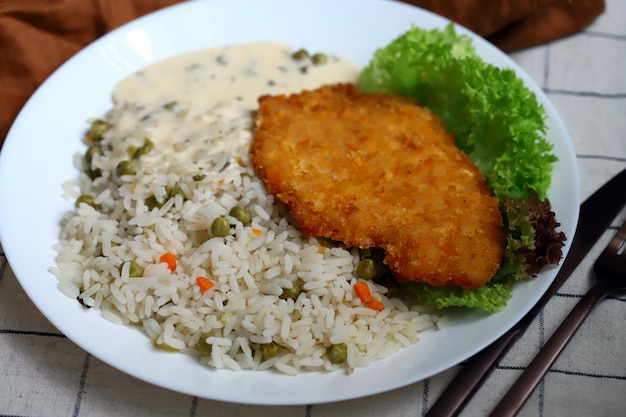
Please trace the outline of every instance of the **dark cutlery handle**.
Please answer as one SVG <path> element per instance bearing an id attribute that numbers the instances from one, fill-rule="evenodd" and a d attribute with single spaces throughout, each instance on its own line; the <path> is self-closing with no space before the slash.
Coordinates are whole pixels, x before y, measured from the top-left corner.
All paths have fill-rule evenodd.
<path id="1" fill-rule="evenodd" d="M 513 328 L 506 333 L 486 348 L 475 355 L 467 362 L 463 366 L 462 370 L 458 373 L 450 384 L 446 389 L 447 401 L 437 401 L 426 414 L 425 417 L 457 416 L 479 388 L 484 380 L 489 376 L 491 371 L 495 368 L 495 364 L 502 358 L 512 344 L 523 332 L 518 328 Z"/>
<path id="2" fill-rule="evenodd" d="M 515 416 L 555 361 L 589 314 L 596 303 L 606 295 L 606 290 L 603 286 L 594 285 L 581 299 L 532 361 L 490 414 L 490 417 L 511 417 Z"/>
<path id="3" fill-rule="evenodd" d="M 459 414 L 473 395 L 495 367 L 497 363 L 530 325 L 534 319 L 575 269 L 588 252 L 623 208 L 626 203 L 626 195 L 623 191 L 626 181 L 626 169 L 624 169 L 580 205 L 580 216 L 574 239 L 567 257 L 555 279 L 546 292 L 529 312 L 505 334 L 482 351 L 470 358 L 424 417 L 455 417 Z"/>

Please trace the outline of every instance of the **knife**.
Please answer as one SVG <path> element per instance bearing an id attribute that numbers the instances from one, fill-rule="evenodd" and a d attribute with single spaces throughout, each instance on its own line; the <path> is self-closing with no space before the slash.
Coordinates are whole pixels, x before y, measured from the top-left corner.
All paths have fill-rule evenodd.
<path id="1" fill-rule="evenodd" d="M 490 345 L 472 357 L 465 363 L 460 371 L 426 414 L 425 417 L 434 417 L 457 416 L 504 355 L 529 326 L 538 314 L 571 274 L 619 213 L 626 204 L 626 169 L 614 177 L 581 204 L 578 224 L 567 256 L 556 277 L 545 293 L 528 313 L 507 332 Z"/>

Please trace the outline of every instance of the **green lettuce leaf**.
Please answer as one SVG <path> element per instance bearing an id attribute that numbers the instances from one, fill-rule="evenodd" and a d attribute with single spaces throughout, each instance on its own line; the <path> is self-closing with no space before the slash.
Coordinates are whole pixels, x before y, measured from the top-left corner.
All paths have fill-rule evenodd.
<path id="1" fill-rule="evenodd" d="M 445 29 L 426 30 L 414 27 L 393 41 L 387 46 L 376 51 L 374 57 L 362 73 L 358 82 L 360 88 L 366 92 L 386 92 L 412 97 L 439 116 L 456 139 L 458 147 L 473 159 L 497 197 L 528 198 L 527 189 L 534 189 L 541 198 L 545 198 L 551 181 L 552 165 L 557 159 L 551 152 L 553 146 L 545 140 L 545 112 L 533 93 L 524 84 L 512 69 L 502 69 L 486 63 L 476 55 L 470 37 L 463 35 L 457 35 L 453 25 L 449 24 Z"/>
<path id="2" fill-rule="evenodd" d="M 432 305 L 439 309 L 450 307 L 457 307 L 476 308 L 481 309 L 489 313 L 497 312 L 506 305 L 511 296 L 513 283 L 513 279 L 502 279 L 497 282 L 491 282 L 487 285 L 471 290 L 464 289 L 459 287 L 436 287 L 421 283 L 412 283 L 402 284 L 400 288 L 404 295 L 410 293 L 419 304 L 426 305 L 424 304 Z"/>

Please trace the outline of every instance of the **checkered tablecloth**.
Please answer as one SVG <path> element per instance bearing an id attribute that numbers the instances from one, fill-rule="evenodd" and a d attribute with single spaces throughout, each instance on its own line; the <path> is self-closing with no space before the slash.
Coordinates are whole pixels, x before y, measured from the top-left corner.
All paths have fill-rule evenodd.
<path id="1" fill-rule="evenodd" d="M 238 405 L 197 398 L 166 390 L 135 379 L 111 367 L 79 348 L 51 325 L 26 296 L 15 277 L 0 247 L 0 416 L 256 416 L 340 417 L 419 416 L 425 413 L 462 365 L 407 387 L 357 400 L 326 404 L 282 407 Z M 543 88 L 560 113 L 574 142 L 581 174 L 581 188 L 583 200 L 611 177 L 626 167 L 626 0 L 608 0 L 606 12 L 582 33 L 546 45 L 515 53 L 513 57 Z M 519 414 L 523 416 L 567 417 L 626 416 L 626 293 L 602 301 L 596 308 Z M 626 217 L 624 211 L 597 245 L 499 365 L 462 414 L 466 416 L 483 416 L 489 412 L 591 284 L 589 272 L 594 259 Z"/>

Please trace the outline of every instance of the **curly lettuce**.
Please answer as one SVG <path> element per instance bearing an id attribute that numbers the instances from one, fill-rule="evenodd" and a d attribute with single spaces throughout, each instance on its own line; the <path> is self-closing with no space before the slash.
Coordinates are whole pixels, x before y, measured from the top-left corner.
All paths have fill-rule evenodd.
<path id="1" fill-rule="evenodd" d="M 500 270 L 485 286 L 472 290 L 453 287 L 434 287 L 420 283 L 402 284 L 399 288 L 415 297 L 421 304 L 432 304 L 439 308 L 454 307 L 480 308 L 488 312 L 494 312 L 505 306 L 511 295 L 514 281 L 534 276 L 545 264 L 557 264 L 561 258 L 561 250 L 565 236 L 555 230 L 559 226 L 546 198 L 552 175 L 552 164 L 558 160 L 552 153 L 552 145 L 546 141 L 545 110 L 513 70 L 499 68 L 485 62 L 476 54 L 470 37 L 456 33 L 452 23 L 443 29 L 426 30 L 414 27 L 376 52 L 372 60 L 362 73 L 358 82 L 360 88 L 366 92 L 384 92 L 412 97 L 439 116 L 456 139 L 458 147 L 472 159 L 486 179 L 487 184 L 500 202 L 507 242 Z"/>
<path id="2" fill-rule="evenodd" d="M 458 147 L 473 159 L 497 198 L 528 198 L 527 189 L 534 189 L 541 198 L 545 198 L 551 181 L 552 165 L 557 159 L 551 152 L 553 146 L 545 140 L 545 112 L 534 95 L 512 69 L 502 69 L 486 63 L 476 54 L 470 37 L 463 35 L 457 35 L 453 25 L 449 24 L 445 29 L 426 30 L 414 27 L 393 41 L 387 46 L 376 51 L 374 57 L 362 73 L 358 82 L 360 88 L 366 92 L 386 92 L 412 97 L 431 110 L 443 120 L 447 128 L 456 138 Z"/>

